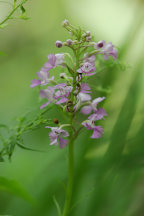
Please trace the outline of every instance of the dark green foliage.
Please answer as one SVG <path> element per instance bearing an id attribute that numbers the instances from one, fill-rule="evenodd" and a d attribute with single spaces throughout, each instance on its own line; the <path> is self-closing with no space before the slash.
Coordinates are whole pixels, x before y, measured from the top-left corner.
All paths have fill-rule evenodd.
<path id="1" fill-rule="evenodd" d="M 7 126 L 3 124 L 0 124 L 0 128 L 4 128 L 7 132 L 5 136 L 5 134 L 0 136 L 0 139 L 3 145 L 3 146 L 0 150 L 0 162 L 3 162 L 5 157 L 6 157 L 7 155 L 10 160 L 11 158 L 16 146 L 26 150 L 36 151 L 40 151 L 24 145 L 23 140 L 23 136 L 24 134 L 40 128 L 50 124 L 53 124 L 53 121 L 45 118 L 45 115 L 49 109 L 41 112 L 36 109 L 36 110 L 28 113 L 22 117 L 17 119 L 17 123 L 14 127 L 10 128 Z"/>

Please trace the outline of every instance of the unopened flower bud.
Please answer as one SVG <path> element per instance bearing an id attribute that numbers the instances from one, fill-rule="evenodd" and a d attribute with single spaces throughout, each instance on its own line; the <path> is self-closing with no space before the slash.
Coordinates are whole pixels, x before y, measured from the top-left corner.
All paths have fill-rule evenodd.
<path id="1" fill-rule="evenodd" d="M 91 41 L 91 36 L 87 36 L 86 39 L 87 42 Z"/>
<path id="2" fill-rule="evenodd" d="M 59 120 L 55 118 L 54 117 L 53 121 L 55 124 L 59 124 Z"/>
<path id="3" fill-rule="evenodd" d="M 57 40 L 56 43 L 56 47 L 60 48 L 64 45 L 63 44 L 61 41 Z"/>
<path id="4" fill-rule="evenodd" d="M 70 25 L 69 21 L 65 19 L 62 23 L 62 26 L 65 27 Z"/>
<path id="5" fill-rule="evenodd" d="M 71 46 L 73 43 L 74 42 L 70 39 L 69 39 L 66 41 L 68 46 Z"/>
<path id="6" fill-rule="evenodd" d="M 104 44 L 103 41 L 99 41 L 97 44 L 98 47 L 101 48 L 105 45 Z"/>

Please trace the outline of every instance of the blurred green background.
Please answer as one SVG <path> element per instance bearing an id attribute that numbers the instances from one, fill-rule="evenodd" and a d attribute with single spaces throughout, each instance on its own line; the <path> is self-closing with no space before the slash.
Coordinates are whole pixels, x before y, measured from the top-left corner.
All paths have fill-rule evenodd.
<path id="1" fill-rule="evenodd" d="M 65 30 L 61 27 L 61 23 L 65 18 L 75 25 L 81 26 L 94 34 L 96 41 L 102 40 L 111 41 L 118 47 L 118 60 L 120 64 L 115 63 L 113 64 L 105 63 L 108 67 L 98 74 L 92 82 L 99 88 L 95 96 L 106 95 L 107 99 L 105 105 L 108 115 L 107 119 L 103 124 L 105 133 L 102 139 L 98 140 L 90 140 L 90 135 L 89 131 L 83 130 L 75 145 L 75 177 L 73 195 L 73 207 L 70 215 L 75 216 L 144 216 L 144 83 L 144 1 L 138 0 L 67 0 L 30 0 L 25 4 L 30 20 L 26 21 L 17 20 L 11 21 L 8 27 L 0 31 L 0 50 L 6 53 L 6 56 L 0 56 L 0 123 L 12 124 L 16 117 L 33 108 L 39 106 L 39 100 L 37 91 L 29 88 L 32 79 L 36 77 L 36 73 L 46 61 L 48 53 L 59 52 L 55 47 L 55 41 L 60 40 L 64 41 L 67 37 Z M 53 201 L 53 196 L 55 196 L 62 207 L 64 203 L 64 191 L 63 182 L 66 183 L 67 177 L 67 149 L 60 150 L 49 146 L 48 132 L 44 127 L 32 133 L 29 133 L 24 136 L 25 144 L 30 147 L 37 148 L 45 151 L 44 153 L 32 152 L 16 148 L 11 162 L 6 161 L 0 164 L 0 215 L 23 216 L 53 216 L 57 215 L 56 208 Z M 10 9 L 8 4 L 0 2 L 0 19 L 4 18 Z M 56 109 L 50 111 L 49 116 L 59 115 Z M 104 88 L 111 89 L 108 93 L 102 90 Z"/>

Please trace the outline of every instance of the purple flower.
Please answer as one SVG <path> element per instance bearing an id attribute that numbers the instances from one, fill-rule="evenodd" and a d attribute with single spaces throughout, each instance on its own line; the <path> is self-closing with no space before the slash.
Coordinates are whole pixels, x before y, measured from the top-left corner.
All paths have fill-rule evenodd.
<path id="1" fill-rule="evenodd" d="M 82 123 L 82 125 L 88 129 L 86 130 L 93 130 L 93 133 L 91 137 L 92 138 L 94 139 L 101 138 L 101 137 L 104 132 L 103 128 L 100 126 L 95 126 L 94 121 L 90 120 L 88 120 Z"/>
<path id="2" fill-rule="evenodd" d="M 98 110 L 87 118 L 91 120 L 93 121 L 96 121 L 102 119 L 104 119 L 104 116 L 107 116 L 107 114 L 103 108 L 98 108 L 100 109 L 96 109 Z"/>
<path id="3" fill-rule="evenodd" d="M 103 108 L 99 108 L 99 109 L 95 111 L 96 112 L 88 117 L 88 120 L 85 121 L 81 124 L 84 126 L 89 130 L 93 130 L 93 134 L 92 134 L 91 138 L 100 138 L 101 136 L 104 132 L 101 126 L 96 126 L 95 123 L 97 120 L 104 119 L 104 116 L 107 116 L 107 114 Z"/>
<path id="4" fill-rule="evenodd" d="M 54 93 L 54 87 L 50 87 L 50 85 L 48 88 L 44 90 L 40 90 L 40 97 L 45 98 L 49 99 L 48 100 L 48 102 L 44 104 L 39 108 L 42 109 L 54 101 L 54 95 L 53 97 Z"/>
<path id="5" fill-rule="evenodd" d="M 96 49 L 100 50 L 100 52 L 98 53 L 103 54 L 105 60 L 108 60 L 108 57 L 111 56 L 112 56 L 115 61 L 117 58 L 117 51 L 112 43 L 112 42 L 107 43 L 103 40 L 104 41 L 100 41 L 93 47 Z"/>
<path id="6" fill-rule="evenodd" d="M 105 97 L 99 97 L 95 99 L 89 104 L 90 105 L 84 106 L 81 110 L 81 112 L 84 114 L 90 114 L 92 111 L 95 112 L 97 111 L 97 104 L 105 99 Z"/>
<path id="7" fill-rule="evenodd" d="M 87 62 L 83 63 L 83 65 L 76 71 L 79 73 L 87 75 L 85 76 L 90 76 L 95 74 L 97 72 L 93 72 L 96 70 L 96 67 L 92 64 L 88 62 Z"/>
<path id="8" fill-rule="evenodd" d="M 64 83 L 61 83 L 57 85 L 53 88 L 57 90 L 54 97 L 56 100 L 61 99 L 55 103 L 57 104 L 65 103 L 65 102 L 69 100 L 67 98 L 72 90 L 72 86 L 68 86 Z"/>
<path id="9" fill-rule="evenodd" d="M 77 96 L 77 103 L 74 108 L 75 110 L 76 112 L 84 102 L 87 102 L 91 100 L 91 96 L 85 93 L 80 92 Z"/>
<path id="10" fill-rule="evenodd" d="M 91 137 L 91 138 L 96 139 L 101 138 L 101 137 L 104 132 L 103 128 L 100 126 L 95 126 L 94 130 L 93 128 L 93 133 Z"/>
<path id="11" fill-rule="evenodd" d="M 57 40 L 56 43 L 56 47 L 60 48 L 64 45 L 63 44 L 61 41 Z"/>
<path id="12" fill-rule="evenodd" d="M 64 130 L 57 127 L 52 127 L 46 126 L 46 128 L 50 128 L 51 130 L 50 134 L 49 132 L 50 141 L 50 145 L 58 145 L 58 143 L 60 144 L 60 148 L 62 148 L 66 146 L 68 142 L 68 140 L 63 139 L 63 137 L 67 137 L 69 136 L 68 132 Z"/>
<path id="13" fill-rule="evenodd" d="M 46 62 L 43 69 L 46 69 L 44 70 L 48 71 L 53 68 L 59 65 L 63 65 L 64 61 L 64 57 L 65 57 L 63 53 L 59 54 L 54 54 L 56 55 L 52 54 L 48 55 L 48 62 Z"/>
<path id="14" fill-rule="evenodd" d="M 33 79 L 32 82 L 33 83 L 29 86 L 32 88 L 33 88 L 41 84 L 41 80 Z"/>
<path id="15" fill-rule="evenodd" d="M 81 88 L 80 92 L 83 93 L 91 93 L 90 89 L 91 91 L 91 89 L 88 84 L 84 83 L 81 83 Z"/>
<path id="16" fill-rule="evenodd" d="M 82 103 L 83 102 L 90 101 L 91 100 L 91 96 L 85 93 L 80 92 L 77 96 L 77 99 Z"/>
<path id="17" fill-rule="evenodd" d="M 88 53 L 85 53 L 84 58 L 85 58 L 84 62 L 89 62 L 90 63 L 94 66 L 95 66 L 95 62 L 96 56 L 94 55 L 89 56 L 91 57 L 87 57 Z"/>
<path id="18" fill-rule="evenodd" d="M 74 42 L 70 39 L 69 39 L 66 41 L 68 46 L 71 46 L 73 43 Z"/>
<path id="19" fill-rule="evenodd" d="M 40 107 L 41 109 L 53 102 L 56 104 L 61 104 L 66 102 L 67 100 L 68 102 L 68 98 L 67 98 L 72 90 L 72 86 L 68 86 L 64 83 L 61 83 L 53 87 L 51 87 L 49 86 L 48 88 L 44 90 L 40 90 L 40 97 L 45 98 L 49 99 L 48 100 L 48 102 L 44 104 Z"/>
<path id="20" fill-rule="evenodd" d="M 32 88 L 38 85 L 44 85 L 48 84 L 51 80 L 54 80 L 54 76 L 53 75 L 50 79 L 49 74 L 49 72 L 47 71 L 42 70 L 39 72 L 37 72 L 37 76 L 42 80 L 35 80 L 37 79 L 32 80 L 32 83 L 30 87 Z"/>

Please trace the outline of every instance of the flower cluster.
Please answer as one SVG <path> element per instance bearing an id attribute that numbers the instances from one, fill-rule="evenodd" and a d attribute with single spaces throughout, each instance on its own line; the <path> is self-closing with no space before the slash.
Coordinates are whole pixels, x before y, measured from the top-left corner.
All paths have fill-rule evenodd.
<path id="1" fill-rule="evenodd" d="M 92 100 L 91 95 L 92 91 L 88 83 L 88 79 L 96 74 L 96 68 L 95 64 L 98 55 L 103 55 L 104 60 L 108 60 L 110 56 L 115 60 L 117 59 L 117 50 L 111 42 L 107 43 L 103 40 L 96 43 L 92 39 L 91 33 L 75 27 L 70 24 L 68 20 L 64 20 L 62 26 L 70 33 L 70 38 L 64 42 L 60 41 L 56 41 L 56 47 L 59 48 L 65 46 L 73 50 L 73 55 L 66 53 L 52 54 L 48 55 L 48 60 L 41 69 L 40 72 L 37 72 L 38 79 L 32 80 L 31 88 L 39 85 L 41 89 L 40 90 L 40 97 L 46 99 L 46 103 L 42 104 L 40 108 L 42 109 L 52 103 L 60 106 L 63 111 L 67 113 L 70 113 L 74 123 L 76 118 L 79 111 L 84 115 L 89 115 L 87 119 L 80 123 L 80 126 L 93 131 L 91 138 L 96 139 L 101 137 L 104 132 L 101 126 L 97 125 L 97 121 L 103 119 L 107 114 L 103 108 L 98 108 L 98 104 L 103 101 L 106 97 L 99 97 Z M 63 125 L 59 124 L 58 127 L 52 127 L 48 126 L 45 128 L 50 128 L 51 132 L 49 133 L 51 145 L 56 145 L 59 143 L 61 148 L 65 147 L 68 141 L 63 138 L 70 136 L 66 130 L 62 129 Z M 62 79 L 62 82 L 58 82 L 53 75 L 57 67 L 61 67 L 62 73 L 59 74 L 60 80 Z M 68 125 L 75 130 L 76 131 L 75 125 Z"/>

